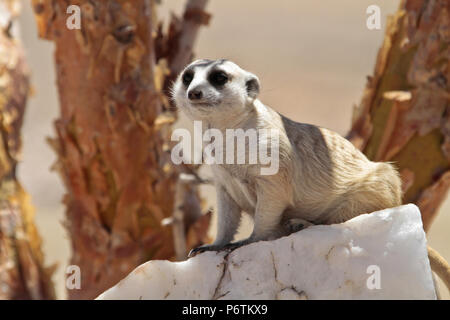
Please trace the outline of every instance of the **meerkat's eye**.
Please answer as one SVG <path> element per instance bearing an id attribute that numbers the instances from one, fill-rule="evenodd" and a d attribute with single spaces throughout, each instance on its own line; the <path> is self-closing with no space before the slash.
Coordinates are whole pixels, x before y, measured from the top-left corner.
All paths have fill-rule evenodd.
<path id="1" fill-rule="evenodd" d="M 221 86 L 225 84 L 228 80 L 229 78 L 227 74 L 225 72 L 221 71 L 213 71 L 209 76 L 209 82 L 215 86 Z"/>
<path id="2" fill-rule="evenodd" d="M 187 87 L 191 82 L 193 80 L 194 74 L 191 70 L 189 70 L 185 72 L 182 77 L 183 84 Z"/>

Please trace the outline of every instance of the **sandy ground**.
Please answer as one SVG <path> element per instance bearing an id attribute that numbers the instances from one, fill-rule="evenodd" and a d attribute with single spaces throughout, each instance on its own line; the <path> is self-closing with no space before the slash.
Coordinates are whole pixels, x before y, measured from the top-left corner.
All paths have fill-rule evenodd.
<path id="1" fill-rule="evenodd" d="M 294 120 L 320 125 L 345 134 L 350 125 L 352 106 L 359 102 L 367 74 L 371 74 L 377 51 L 382 41 L 386 16 L 394 12 L 398 5 L 398 1 L 340 0 L 305 1 L 235 0 L 220 1 L 212 0 L 208 10 L 214 14 L 211 26 L 202 30 L 196 50 L 197 57 L 208 58 L 226 58 L 234 61 L 258 75 L 262 83 L 261 100 Z M 65 298 L 64 271 L 70 256 L 70 246 L 61 223 L 64 216 L 64 207 L 60 204 L 64 189 L 57 174 L 49 170 L 56 157 L 44 140 L 48 136 L 54 136 L 53 121 L 58 115 L 58 108 L 53 61 L 53 47 L 51 43 L 37 39 L 35 24 L 27 0 L 21 20 L 22 36 L 26 48 L 36 94 L 30 99 L 23 129 L 24 148 L 23 161 L 19 167 L 19 177 L 32 197 L 36 210 L 36 220 L 44 241 L 44 250 L 49 264 L 56 263 L 60 266 L 54 277 L 59 298 Z M 450 200 L 447 200 L 428 235 L 429 244 L 450 260 L 449 232 L 450 222 Z M 371 4 L 380 5 L 382 17 L 382 30 L 369 31 L 366 27 L 366 8 Z M 167 17 L 170 9 L 180 13 L 182 1 L 166 0 L 161 8 L 161 16 Z M 210 205 L 214 207 L 214 188 L 206 187 L 202 190 Z M 240 238 L 249 233 L 251 225 L 247 218 L 241 226 Z M 444 297 L 450 297 L 444 288 Z"/>

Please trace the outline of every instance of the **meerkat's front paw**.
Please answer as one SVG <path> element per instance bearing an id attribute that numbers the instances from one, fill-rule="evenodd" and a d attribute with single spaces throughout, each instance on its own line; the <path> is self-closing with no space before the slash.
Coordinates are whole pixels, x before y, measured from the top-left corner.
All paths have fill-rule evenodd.
<path id="1" fill-rule="evenodd" d="M 224 249 L 229 250 L 234 250 L 240 247 L 248 244 L 252 242 L 253 241 L 249 238 L 242 240 L 231 243 L 228 244 L 224 246 Z"/>

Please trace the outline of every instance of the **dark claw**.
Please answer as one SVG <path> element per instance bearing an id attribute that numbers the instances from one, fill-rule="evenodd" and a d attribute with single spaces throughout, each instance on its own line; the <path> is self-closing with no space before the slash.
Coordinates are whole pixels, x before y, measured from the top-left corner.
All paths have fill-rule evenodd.
<path id="1" fill-rule="evenodd" d="M 200 246 L 191 250 L 188 255 L 189 258 L 193 257 L 198 254 L 207 251 L 219 251 L 223 250 L 232 251 L 240 247 L 249 243 L 251 242 L 248 240 L 241 240 L 243 241 L 239 241 L 232 243 L 227 244 L 223 246 L 213 245 L 206 245 Z"/>
<path id="2" fill-rule="evenodd" d="M 220 247 L 212 245 L 204 245 L 193 249 L 189 252 L 188 257 L 193 257 L 198 254 L 207 251 L 217 251 L 223 248 L 221 247 Z"/>
<path id="3" fill-rule="evenodd" d="M 205 249 L 200 246 L 200 247 L 195 248 L 190 250 L 189 254 L 188 255 L 189 259 L 191 257 L 193 257 L 198 254 L 203 252 L 206 251 Z"/>

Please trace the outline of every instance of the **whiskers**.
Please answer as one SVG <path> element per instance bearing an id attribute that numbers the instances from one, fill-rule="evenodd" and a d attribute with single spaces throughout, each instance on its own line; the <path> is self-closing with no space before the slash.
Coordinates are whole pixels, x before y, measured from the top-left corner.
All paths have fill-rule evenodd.
<path id="1" fill-rule="evenodd" d="M 165 93 L 165 95 L 168 99 L 169 104 L 165 108 L 167 111 L 174 112 L 178 111 L 179 109 L 176 105 L 175 97 L 176 91 L 175 85 L 176 81 L 172 80 L 171 79 L 170 85 L 169 83 L 168 89 Z"/>
<path id="2" fill-rule="evenodd" d="M 171 80 L 171 84 L 170 82 L 168 90 L 169 91 L 167 97 L 168 95 L 169 100 L 174 104 L 175 104 L 175 96 L 176 92 L 175 85 L 176 82 L 173 80 Z"/>

